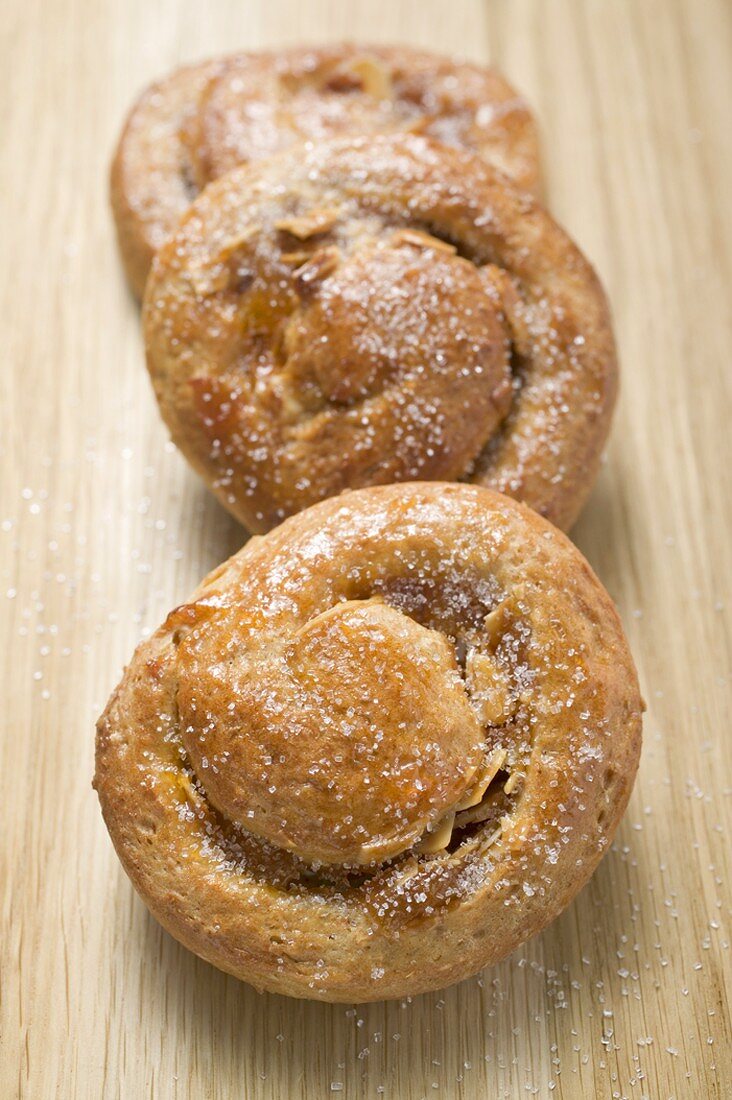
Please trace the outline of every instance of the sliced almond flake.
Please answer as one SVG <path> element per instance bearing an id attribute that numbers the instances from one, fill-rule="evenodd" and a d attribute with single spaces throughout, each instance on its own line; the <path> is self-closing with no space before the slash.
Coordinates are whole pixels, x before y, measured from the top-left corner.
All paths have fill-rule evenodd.
<path id="1" fill-rule="evenodd" d="M 455 254 L 457 250 L 455 246 L 428 233 L 420 230 L 406 228 L 398 230 L 393 234 L 393 240 L 397 245 L 402 243 L 412 245 L 416 247 L 445 252 L 449 254 Z"/>
<path id="2" fill-rule="evenodd" d="M 308 213 L 282 218 L 274 223 L 276 229 L 287 232 L 301 241 L 328 232 L 336 223 L 340 215 L 340 208 L 322 208 L 312 210 Z"/>
<path id="3" fill-rule="evenodd" d="M 352 73 L 357 77 L 364 93 L 378 99 L 389 99 L 393 97 L 393 86 L 390 74 L 383 64 L 374 57 L 365 55 L 354 59 L 344 66 L 345 71 Z"/>
<path id="4" fill-rule="evenodd" d="M 284 263 L 294 266 L 292 267 L 300 266 L 307 262 L 307 261 L 312 254 L 304 250 L 281 253 L 281 259 Z"/>
<path id="5" fill-rule="evenodd" d="M 495 812 L 495 808 L 494 801 L 489 797 L 471 808 L 461 811 L 456 815 L 455 828 L 460 829 L 464 828 L 469 825 L 478 824 L 494 816 Z"/>
<path id="6" fill-rule="evenodd" d="M 517 771 L 513 771 L 504 785 L 504 793 L 510 795 L 516 788 L 518 784 L 522 781 L 524 777 L 522 773 Z"/>
<path id="7" fill-rule="evenodd" d="M 212 260 L 198 265 L 188 272 L 188 277 L 197 295 L 204 297 L 225 289 L 229 286 L 231 273 L 228 264 L 233 255 L 244 246 L 260 231 L 261 227 L 257 224 L 253 224 L 246 227 L 219 246 Z"/>
<path id="8" fill-rule="evenodd" d="M 471 703 L 482 726 L 496 726 L 505 722 L 516 711 L 516 702 L 512 699 L 507 678 L 493 657 L 472 648 L 466 656 L 466 683 Z"/>
<path id="9" fill-rule="evenodd" d="M 334 246 L 328 246 L 316 250 L 302 266 L 296 270 L 294 274 L 297 285 L 301 291 L 307 290 L 315 284 L 324 280 L 338 268 L 341 258 L 340 250 Z"/>
<path id="10" fill-rule="evenodd" d="M 517 616 L 517 602 L 521 597 L 521 592 L 516 590 L 504 599 L 486 615 L 483 621 L 483 631 L 487 642 L 493 649 L 500 642 L 502 634 L 506 631 Z"/>
<path id="11" fill-rule="evenodd" d="M 437 120 L 438 116 L 433 114 L 423 114 L 416 117 L 405 127 L 403 132 L 419 135 L 427 132 L 432 124 Z"/>
<path id="12" fill-rule="evenodd" d="M 495 807 L 492 802 L 479 800 L 477 804 L 472 805 L 469 809 L 451 811 L 442 818 L 434 829 L 426 833 L 414 850 L 420 854 L 435 854 L 445 850 L 449 844 L 456 829 L 461 829 L 470 824 L 476 824 L 491 817 Z M 499 823 L 498 827 L 488 840 L 481 843 L 486 847 L 493 843 L 500 835 L 503 829 L 503 822 L 510 820 L 505 815 Z M 496 770 L 499 770 L 505 756 L 505 750 L 497 750 L 491 757 L 501 758 Z M 492 772 L 491 779 L 496 774 Z M 475 839 L 470 843 L 477 843 Z"/>
<path id="13" fill-rule="evenodd" d="M 431 854 L 445 849 L 449 843 L 451 838 L 456 814 L 452 811 L 443 817 L 432 831 L 428 831 L 416 847 L 416 851 L 425 854 Z"/>
<path id="14" fill-rule="evenodd" d="M 188 279 L 198 297 L 206 297 L 227 288 L 230 280 L 230 273 L 228 267 L 223 264 L 217 264 L 212 268 L 207 269 L 201 268 L 195 268 L 187 273 Z"/>
<path id="15" fill-rule="evenodd" d="M 471 789 L 456 806 L 457 811 L 464 810 L 479 804 L 482 800 L 488 787 L 506 759 L 507 753 L 505 749 L 500 748 L 493 751 L 486 759 L 483 767 L 479 768 L 475 782 Z"/>
<path id="16" fill-rule="evenodd" d="M 398 855 L 406 849 L 408 844 L 403 837 L 395 837 L 388 846 L 383 838 L 378 838 L 368 844 L 362 845 L 359 849 L 356 864 L 361 865 L 371 864 L 375 859 L 380 862 Z"/>
<path id="17" fill-rule="evenodd" d="M 500 826 L 489 836 L 486 839 L 483 834 L 479 832 L 468 839 L 462 839 L 460 846 L 460 850 L 461 854 L 478 851 L 483 852 L 500 838 L 503 830 Z"/>
<path id="18" fill-rule="evenodd" d="M 261 230 L 261 226 L 257 223 L 253 223 L 244 227 L 221 245 L 216 255 L 216 260 L 219 262 L 229 260 L 232 255 L 250 242 Z"/>

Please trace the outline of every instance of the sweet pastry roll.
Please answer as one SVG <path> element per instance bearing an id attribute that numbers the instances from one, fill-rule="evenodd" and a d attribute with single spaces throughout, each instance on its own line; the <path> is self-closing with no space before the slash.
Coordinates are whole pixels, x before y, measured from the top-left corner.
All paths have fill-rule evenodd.
<path id="1" fill-rule="evenodd" d="M 415 135 L 348 139 L 294 150 L 227 174 L 201 193 L 157 256 L 144 301 L 144 326 L 148 365 L 162 413 L 176 444 L 228 509 L 252 531 L 265 532 L 288 515 L 347 488 L 415 479 L 473 480 L 526 502 L 561 527 L 569 527 L 593 485 L 615 398 L 617 365 L 606 299 L 590 264 L 543 208 L 480 158 Z"/>
<path id="2" fill-rule="evenodd" d="M 509 174 L 522 187 L 535 192 L 538 187 L 538 154 L 536 125 L 526 104 L 496 70 L 401 47 L 338 45 L 319 48 L 302 47 L 276 52 L 241 54 L 180 69 L 145 90 L 130 112 L 113 160 L 111 193 L 120 247 L 130 283 L 140 297 L 152 258 L 192 199 L 207 183 L 240 164 L 256 161 L 303 141 L 317 142 L 337 136 L 402 131 L 425 134 L 444 142 L 468 148 Z"/>
<path id="3" fill-rule="evenodd" d="M 105 820 L 123 865 L 151 911 L 174 936 L 204 959 L 262 989 L 330 1001 L 368 1001 L 439 988 L 498 960 L 553 919 L 585 883 L 613 837 L 633 784 L 640 746 L 641 706 L 635 670 L 614 606 L 583 558 L 566 537 L 529 509 L 487 489 L 461 484 L 415 483 L 364 489 L 315 505 L 246 547 L 218 569 L 140 646 L 98 724 L 96 785 Z"/>

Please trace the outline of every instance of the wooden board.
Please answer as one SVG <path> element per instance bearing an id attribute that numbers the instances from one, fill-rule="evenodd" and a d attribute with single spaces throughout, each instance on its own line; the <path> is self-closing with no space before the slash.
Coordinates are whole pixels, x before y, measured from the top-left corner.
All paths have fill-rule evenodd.
<path id="1" fill-rule="evenodd" d="M 0 515 L 3 745 L 1 1097 L 374 1097 L 719 1097 L 731 1095 L 729 918 L 732 749 L 730 730 L 731 271 L 732 265 L 732 9 L 727 0 L 262 0 L 200 3 L 183 0 L 6 0 L 0 29 L 2 142 L 0 148 L 3 351 Z M 649 705 L 640 777 L 616 843 L 590 885 L 557 923 L 499 967 L 442 994 L 356 1009 L 305 1004 L 257 994 L 185 953 L 149 917 L 117 864 L 91 788 L 94 720 L 138 639 L 244 538 L 165 440 L 144 371 L 137 312 L 122 283 L 107 206 L 106 166 L 124 112 L 140 85 L 180 62 L 218 51 L 342 36 L 413 43 L 497 62 L 531 99 L 542 123 L 549 203 L 599 267 L 613 300 L 624 371 L 623 391 L 606 466 L 575 537 L 620 605 Z"/>

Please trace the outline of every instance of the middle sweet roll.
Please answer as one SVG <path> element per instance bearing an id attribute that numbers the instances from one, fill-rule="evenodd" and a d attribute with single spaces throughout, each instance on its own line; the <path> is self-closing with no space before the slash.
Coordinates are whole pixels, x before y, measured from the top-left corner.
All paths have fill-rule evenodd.
<path id="1" fill-rule="evenodd" d="M 254 532 L 266 531 L 287 516 L 347 488 L 418 479 L 471 480 L 521 499 L 565 529 L 574 521 L 594 481 L 615 400 L 617 365 L 605 295 L 590 265 L 562 229 L 538 203 L 477 157 L 423 138 L 404 135 L 343 140 L 292 149 L 268 161 L 236 170 L 205 188 L 157 256 L 145 295 L 144 322 L 148 364 L 161 411 L 177 445 L 226 507 Z"/>

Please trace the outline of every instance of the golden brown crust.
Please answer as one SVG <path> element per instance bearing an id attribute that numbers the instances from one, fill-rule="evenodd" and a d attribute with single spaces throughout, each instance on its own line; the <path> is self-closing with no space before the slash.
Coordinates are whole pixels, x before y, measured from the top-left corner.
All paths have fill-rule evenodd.
<path id="1" fill-rule="evenodd" d="M 297 142 L 349 135 L 409 130 L 473 150 L 510 175 L 523 189 L 538 191 L 538 144 L 535 122 L 526 104 L 496 70 L 405 48 L 346 44 L 319 48 L 301 47 L 280 51 L 236 55 L 180 69 L 146 89 L 133 106 L 117 146 L 112 169 L 112 202 L 125 269 L 134 292 L 141 298 L 152 257 L 197 191 L 235 166 L 264 158 Z"/>
<path id="2" fill-rule="evenodd" d="M 290 151 L 250 167 L 235 169 L 200 195 L 157 257 L 145 299 L 144 320 L 148 364 L 164 419 L 179 447 L 221 500 L 251 531 L 265 531 L 294 512 L 347 488 L 414 479 L 471 479 L 519 498 L 563 528 L 572 524 L 594 480 L 615 399 L 617 366 L 607 303 L 594 272 L 574 244 L 539 205 L 479 158 L 411 134 L 333 142 Z"/>
<path id="3" fill-rule="evenodd" d="M 111 166 L 110 193 L 119 247 L 128 280 L 136 296 L 142 298 L 147 277 L 154 255 L 198 192 L 188 148 L 184 139 L 185 128 L 195 103 L 220 63 L 213 61 L 183 68 L 145 89 L 132 108 L 123 128 Z"/>
<path id="4" fill-rule="evenodd" d="M 321 1000 L 366 1002 L 439 988 L 498 960 L 553 919 L 585 883 L 612 837 L 629 797 L 640 751 L 641 704 L 635 670 L 612 602 L 570 540 L 528 509 L 486 489 L 458 484 L 415 483 L 355 491 L 302 512 L 225 563 L 138 650 L 98 724 L 96 788 L 117 853 L 144 900 L 169 931 L 200 956 L 260 988 Z M 362 838 L 374 848 L 353 858 Z M 310 862 L 297 848 L 304 838 Z"/>

